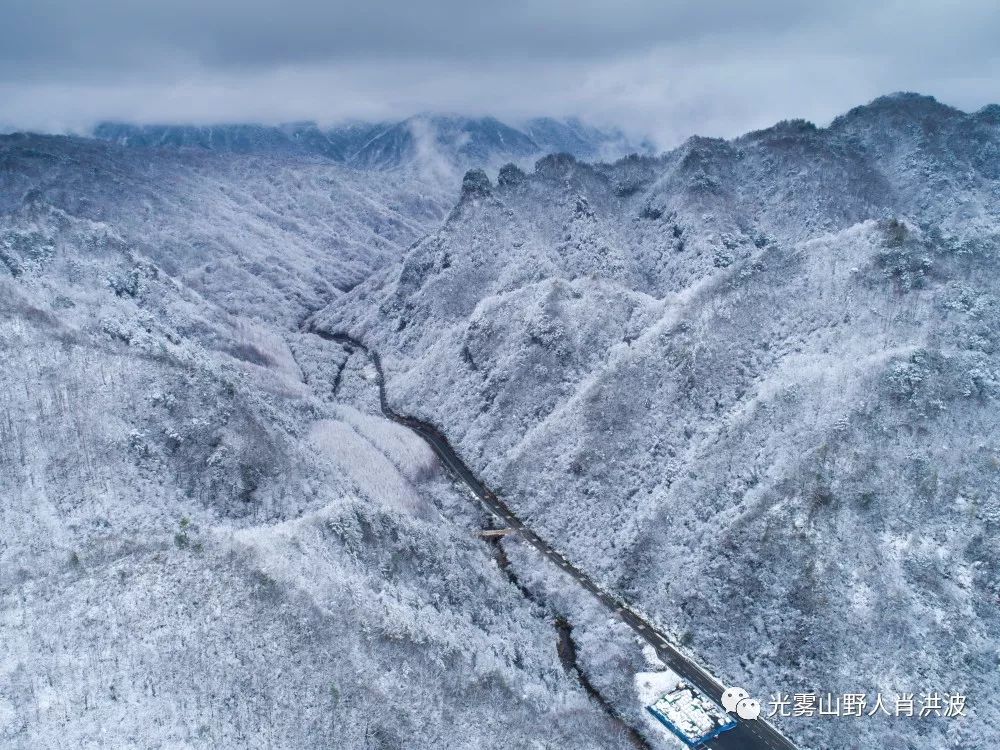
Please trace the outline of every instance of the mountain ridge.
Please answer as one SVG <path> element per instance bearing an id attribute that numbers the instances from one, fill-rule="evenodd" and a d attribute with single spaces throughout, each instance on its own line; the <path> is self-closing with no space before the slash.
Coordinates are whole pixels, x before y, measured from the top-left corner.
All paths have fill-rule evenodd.
<path id="1" fill-rule="evenodd" d="M 967 719 L 777 721 L 799 746 L 990 750 L 1000 722 L 996 705 L 1000 536 L 1000 107 L 961 114 L 918 96 L 894 95 L 854 109 L 824 128 L 794 119 L 732 139 L 693 137 L 668 153 L 597 162 L 571 156 L 538 122 L 517 132 L 554 145 L 544 156 L 496 125 L 354 129 L 339 142 L 300 123 L 280 132 L 191 133 L 212 147 L 120 145 L 87 137 L 0 135 L 0 342 L 9 362 L 0 372 L 1 593 L 9 669 L 0 679 L 0 739 L 14 747 L 150 745 L 273 747 L 621 748 L 620 728 L 579 687 L 580 673 L 624 721 L 657 742 L 632 676 L 657 669 L 617 620 L 575 599 L 557 570 L 512 535 L 486 547 L 475 533 L 494 524 L 447 480 L 425 446 L 379 417 L 379 389 L 363 352 L 305 331 L 345 331 L 380 352 L 390 405 L 441 428 L 461 458 L 579 570 L 639 608 L 728 684 L 742 685 L 763 701 L 774 693 L 963 691 L 971 706 Z M 579 672 L 560 666 L 551 622 L 558 615 L 572 624 Z M 371 143 L 366 169 L 336 160 Z"/>
<path id="2" fill-rule="evenodd" d="M 998 686 L 979 669 L 972 678 L 962 664 L 988 664 L 1000 617 L 992 602 L 1000 559 L 983 542 L 1000 532 L 1000 458 L 992 448 L 1000 438 L 1000 286 L 1000 130 L 989 107 L 967 114 L 915 94 L 877 98 L 822 128 L 792 120 L 730 140 L 695 137 L 659 157 L 628 157 L 609 164 L 589 164 L 565 155 L 543 156 L 532 171 L 503 167 L 495 183 L 483 172 L 472 173 L 445 225 L 413 246 L 392 271 L 374 277 L 314 316 L 316 327 L 350 332 L 380 350 L 393 406 L 446 429 L 455 449 L 530 523 L 608 588 L 625 593 L 690 639 L 692 650 L 726 680 L 759 695 L 815 689 L 826 691 L 974 690 L 981 713 L 972 721 L 908 726 L 790 721 L 778 724 L 805 746 L 990 747 L 983 741 L 1000 723 L 989 697 Z"/>
<path id="3" fill-rule="evenodd" d="M 363 169 L 392 169 L 415 160 L 422 149 L 433 149 L 460 163 L 484 163 L 503 158 L 520 158 L 553 151 L 564 151 L 581 158 L 613 157 L 632 151 L 648 151 L 651 147 L 648 142 L 631 143 L 618 129 L 601 129 L 586 125 L 576 119 L 532 118 L 519 127 L 507 124 L 493 117 L 466 117 L 451 115 L 424 114 L 413 116 L 397 122 L 353 123 L 323 128 L 311 122 L 295 123 L 273 126 L 242 124 L 196 126 L 190 125 L 136 125 L 114 122 L 99 123 L 94 129 L 92 137 L 129 147 L 192 149 L 220 152 L 312 154 Z"/>

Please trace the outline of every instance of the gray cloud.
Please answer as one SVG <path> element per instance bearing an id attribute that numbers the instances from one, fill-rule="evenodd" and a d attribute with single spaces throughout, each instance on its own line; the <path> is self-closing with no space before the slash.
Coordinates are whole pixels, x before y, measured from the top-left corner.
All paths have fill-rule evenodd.
<path id="1" fill-rule="evenodd" d="M 786 117 L 804 116 L 821 122 L 848 107 L 894 89 L 920 90 L 969 109 L 998 98 L 1000 15 L 994 0 L 945 4 L 926 0 L 820 3 L 765 0 L 758 2 L 692 3 L 667 0 L 516 0 L 506 3 L 381 0 L 353 4 L 288 0 L 138 2 L 134 0 L 7 0 L 0 29 L 0 123 L 8 127 L 80 130 L 103 118 L 169 122 L 265 121 L 393 117 L 429 110 L 520 116 L 532 114 L 576 114 L 654 134 L 665 146 L 693 132 L 727 136 Z"/>
<path id="2" fill-rule="evenodd" d="M 257 66 L 325 61 L 402 60 L 431 57 L 450 60 L 500 60 L 510 56 L 538 58 L 590 58 L 718 33 L 769 33 L 830 15 L 813 6 L 790 0 L 775 0 L 758 6 L 752 3 L 702 4 L 640 0 L 619 0 L 613 3 L 588 0 L 517 0 L 505 3 L 472 3 L 467 0 L 435 0 L 431 2 L 373 0 L 355 3 L 330 3 L 313 0 L 227 0 L 142 3 L 131 0 L 102 0 L 80 4 L 68 0 L 16 0 L 5 12 L 0 59 L 25 73 L 43 72 L 61 64 L 97 68 L 128 66 L 154 69 L 169 57 L 192 64 Z"/>

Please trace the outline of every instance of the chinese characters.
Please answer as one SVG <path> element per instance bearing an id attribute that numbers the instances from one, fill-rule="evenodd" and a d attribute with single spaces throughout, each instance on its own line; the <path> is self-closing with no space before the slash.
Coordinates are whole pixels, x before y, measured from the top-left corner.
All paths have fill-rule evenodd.
<path id="1" fill-rule="evenodd" d="M 935 690 L 917 695 L 913 693 L 901 693 L 894 696 L 885 696 L 880 692 L 872 696 L 866 693 L 823 694 L 813 693 L 800 693 L 788 694 L 780 692 L 771 696 L 767 703 L 767 717 L 872 717 L 879 716 L 919 718 L 924 719 L 932 717 L 959 718 L 967 715 L 966 695 L 957 693 L 940 693 Z"/>

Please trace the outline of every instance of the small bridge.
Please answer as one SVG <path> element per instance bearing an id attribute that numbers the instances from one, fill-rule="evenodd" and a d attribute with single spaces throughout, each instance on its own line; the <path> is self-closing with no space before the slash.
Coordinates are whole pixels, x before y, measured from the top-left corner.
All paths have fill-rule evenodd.
<path id="1" fill-rule="evenodd" d="M 513 528 L 504 528 L 502 529 L 488 529 L 477 531 L 475 536 L 486 539 L 503 537 L 517 532 L 517 530 Z"/>

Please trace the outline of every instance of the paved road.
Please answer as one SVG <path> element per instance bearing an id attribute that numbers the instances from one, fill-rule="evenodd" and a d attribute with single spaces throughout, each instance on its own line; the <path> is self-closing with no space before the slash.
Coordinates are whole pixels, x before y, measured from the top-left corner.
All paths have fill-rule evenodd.
<path id="1" fill-rule="evenodd" d="M 473 498 L 482 503 L 508 527 L 515 529 L 522 538 L 561 569 L 634 630 L 638 636 L 654 647 L 661 660 L 674 672 L 720 704 L 724 686 L 689 657 L 680 652 L 647 618 L 623 601 L 601 587 L 525 524 L 510 508 L 473 474 L 456 453 L 444 435 L 432 425 L 398 413 L 389 406 L 385 393 L 383 370 L 379 354 L 351 336 L 314 330 L 321 338 L 352 346 L 367 353 L 377 370 L 381 410 L 386 417 L 409 428 L 425 439 L 445 466 L 466 486 Z M 734 716 L 738 727 L 721 735 L 704 746 L 713 750 L 796 750 L 795 745 L 762 719 L 745 721 Z"/>

